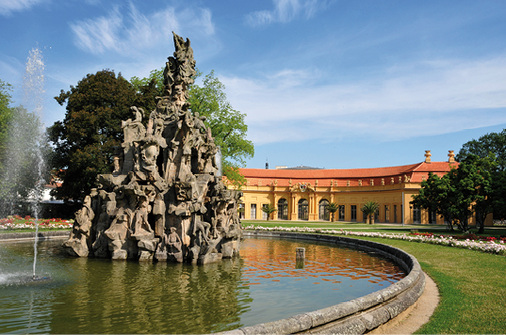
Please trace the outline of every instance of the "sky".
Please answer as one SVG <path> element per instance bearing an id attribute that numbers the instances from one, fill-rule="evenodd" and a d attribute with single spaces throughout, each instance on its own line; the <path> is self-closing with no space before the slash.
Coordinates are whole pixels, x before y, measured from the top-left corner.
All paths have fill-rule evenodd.
<path id="1" fill-rule="evenodd" d="M 246 162 L 248 168 L 287 166 L 307 166 L 331 169 L 380 167 L 413 164 L 424 160 L 425 150 L 431 150 L 433 161 L 445 161 L 449 150 L 459 151 L 463 144 L 488 133 L 502 131 L 506 125 L 506 2 L 502 0 L 473 1 L 315 0 L 199 0 L 174 1 L 166 0 L 0 0 L 0 79 L 13 85 L 13 105 L 23 104 L 23 80 L 26 62 L 32 49 L 41 51 L 45 67 L 42 119 L 47 127 L 65 117 L 65 108 L 54 100 L 61 90 L 67 91 L 87 75 L 105 69 L 113 70 L 127 78 L 148 76 L 151 70 L 162 68 L 174 49 L 171 31 L 190 39 L 198 69 L 205 74 L 213 70 L 226 89 L 227 98 L 233 108 L 246 115 L 247 138 L 255 144 L 255 156 Z"/>

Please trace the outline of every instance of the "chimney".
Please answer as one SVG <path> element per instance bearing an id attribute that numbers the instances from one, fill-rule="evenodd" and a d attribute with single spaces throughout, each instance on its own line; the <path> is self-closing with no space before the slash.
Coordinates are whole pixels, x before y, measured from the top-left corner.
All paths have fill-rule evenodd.
<path id="1" fill-rule="evenodd" d="M 425 163 L 431 163 L 431 151 L 429 150 L 425 150 Z"/>

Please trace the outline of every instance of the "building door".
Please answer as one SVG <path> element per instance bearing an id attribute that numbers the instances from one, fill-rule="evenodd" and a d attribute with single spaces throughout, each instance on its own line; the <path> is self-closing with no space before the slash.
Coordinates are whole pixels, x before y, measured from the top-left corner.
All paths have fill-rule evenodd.
<path id="1" fill-rule="evenodd" d="M 301 220 L 308 220 L 309 214 L 308 216 L 309 210 L 309 204 L 307 199 L 300 199 L 298 203 L 298 219 Z"/>
<path id="2" fill-rule="evenodd" d="M 338 220 L 340 221 L 344 221 L 345 219 L 345 206 L 343 205 L 339 205 L 338 214 Z"/>
<path id="3" fill-rule="evenodd" d="M 281 220 L 288 220 L 288 201 L 285 199 L 283 198 L 278 201 L 278 219 Z"/>
<path id="4" fill-rule="evenodd" d="M 329 201 L 325 199 L 322 199 L 319 203 L 319 220 L 324 221 L 329 221 L 330 219 L 330 213 L 327 207 L 329 205 Z"/>

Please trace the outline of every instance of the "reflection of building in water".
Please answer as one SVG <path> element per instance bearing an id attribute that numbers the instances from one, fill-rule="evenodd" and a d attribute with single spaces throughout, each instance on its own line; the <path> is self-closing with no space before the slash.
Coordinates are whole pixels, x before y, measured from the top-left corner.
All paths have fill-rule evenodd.
<path id="1" fill-rule="evenodd" d="M 243 242 L 248 244 L 248 252 L 242 255 L 245 266 L 243 272 L 245 278 L 250 281 L 244 285 L 259 284 L 259 280 L 268 279 L 272 281 L 278 281 L 283 278 L 310 278 L 315 284 L 319 284 L 323 281 L 339 284 L 345 278 L 352 280 L 368 279 L 372 283 L 393 283 L 403 278 L 405 274 L 401 268 L 390 261 L 382 258 L 373 256 L 363 251 L 332 245 L 332 246 L 317 244 L 304 243 L 304 248 L 306 248 L 304 269 L 297 269 L 293 242 L 281 240 L 273 241 L 269 239 L 248 239 Z"/>
<path id="2" fill-rule="evenodd" d="M 365 222 L 365 217 L 361 211 L 362 206 L 367 202 L 374 201 L 380 205 L 375 217 L 375 222 L 405 223 L 444 224 L 444 219 L 433 213 L 410 206 L 413 195 L 418 194 L 422 181 L 428 177 L 429 171 L 441 177 L 453 167 L 458 167 L 453 151 L 449 151 L 447 162 L 432 162 L 430 151 L 426 151 L 424 162 L 407 165 L 364 169 L 319 169 L 303 167 L 294 168 L 258 169 L 240 169 L 240 173 L 245 176 L 247 183 L 242 188 L 242 219 L 268 219 L 261 208 L 270 204 L 276 207 L 277 211 L 273 215 L 273 219 L 290 220 L 330 221 L 331 215 L 326 207 L 330 203 L 335 203 L 340 207 L 334 216 L 336 221 Z M 487 220 L 487 224 L 492 224 L 492 220 Z"/>

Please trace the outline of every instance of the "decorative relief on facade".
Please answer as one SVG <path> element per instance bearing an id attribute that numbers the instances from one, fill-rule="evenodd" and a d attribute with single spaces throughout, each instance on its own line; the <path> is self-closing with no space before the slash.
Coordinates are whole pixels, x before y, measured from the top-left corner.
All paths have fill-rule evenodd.
<path id="1" fill-rule="evenodd" d="M 312 184 L 308 183 L 297 183 L 289 190 L 292 192 L 315 192 L 315 188 L 310 185 Z"/>

